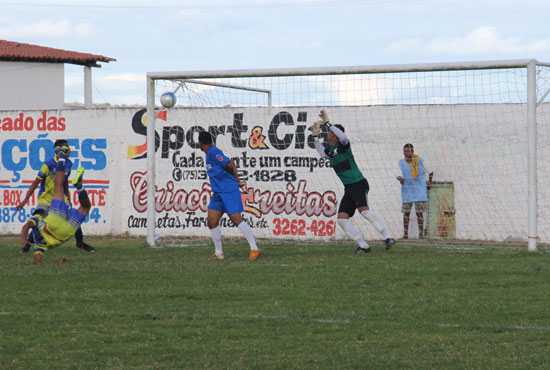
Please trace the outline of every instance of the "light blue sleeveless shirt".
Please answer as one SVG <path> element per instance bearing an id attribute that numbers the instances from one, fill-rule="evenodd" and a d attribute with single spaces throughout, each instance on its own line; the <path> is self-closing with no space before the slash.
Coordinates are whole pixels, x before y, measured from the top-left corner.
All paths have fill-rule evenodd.
<path id="1" fill-rule="evenodd" d="M 402 172 L 402 176 L 405 180 L 405 182 L 402 186 L 402 202 L 404 203 L 424 201 L 427 201 L 426 175 L 423 165 L 424 160 L 419 157 L 419 172 L 417 177 L 413 178 L 411 169 L 413 164 L 407 164 L 403 158 L 399 162 L 399 166 Z"/>

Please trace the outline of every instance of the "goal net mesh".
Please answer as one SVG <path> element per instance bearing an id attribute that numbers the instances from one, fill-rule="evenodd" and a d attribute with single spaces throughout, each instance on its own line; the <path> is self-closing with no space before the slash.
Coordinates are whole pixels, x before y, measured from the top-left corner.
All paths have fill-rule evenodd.
<path id="1" fill-rule="evenodd" d="M 175 92 L 177 104 L 169 110 L 158 105 L 156 131 L 160 140 L 156 155 L 156 232 L 167 246 L 210 235 L 206 222 L 206 211 L 211 194 L 203 154 L 198 146 L 198 132 L 205 130 L 213 134 L 216 145 L 237 164 L 241 178 L 247 181 L 247 188 L 242 195 L 245 211 L 243 215 L 257 238 L 333 241 L 348 238 L 336 225 L 335 219 L 344 188 L 327 161 L 320 158 L 314 147 L 309 127 L 317 120 L 321 108 L 326 110 L 332 123 L 343 124 L 357 164 L 370 185 L 369 206 L 396 239 L 404 235 L 401 192 L 399 160 L 403 158 L 403 145 L 410 142 L 433 176 L 434 184 L 429 193 L 424 233 L 428 239 L 453 239 L 526 242 L 527 238 L 528 205 L 527 68 L 491 69 L 378 73 L 330 74 L 214 78 L 155 80 L 156 104 L 163 92 Z M 550 88 L 550 68 L 537 66 L 538 233 L 542 242 L 550 241 L 550 234 L 544 226 L 550 222 L 549 204 L 550 196 L 547 185 L 550 174 L 550 119 L 547 93 Z M 357 212 L 351 220 L 368 241 L 381 240 L 379 233 Z M 223 236 L 241 236 L 225 215 L 221 222 Z M 419 237 L 417 218 L 413 207 L 409 229 L 410 239 Z M 324 129 L 320 141 L 326 140 L 327 133 Z"/>

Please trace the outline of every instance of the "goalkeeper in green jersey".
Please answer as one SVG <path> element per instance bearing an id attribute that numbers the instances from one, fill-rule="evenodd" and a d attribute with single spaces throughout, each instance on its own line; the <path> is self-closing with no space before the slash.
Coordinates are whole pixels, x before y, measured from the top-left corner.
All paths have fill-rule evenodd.
<path id="1" fill-rule="evenodd" d="M 344 185 L 345 191 L 338 210 L 338 217 L 337 222 L 347 235 L 355 241 L 359 246 L 355 252 L 359 254 L 371 252 L 370 245 L 364 240 L 359 230 L 350 222 L 349 218 L 353 216 L 356 210 L 374 226 L 381 234 L 385 241 L 386 249 L 391 248 L 396 242 L 390 235 L 378 217 L 369 209 L 368 202 L 369 183 L 360 171 L 354 158 L 349 140 L 345 133 L 344 127 L 339 124 L 330 124 L 327 113 L 323 109 L 320 115 L 321 119 L 314 124 L 311 128 L 314 139 L 314 144 L 319 154 L 323 158 L 328 157 L 331 165 L 337 175 Z M 320 143 L 318 139 L 322 126 L 328 128 L 327 144 Z"/>

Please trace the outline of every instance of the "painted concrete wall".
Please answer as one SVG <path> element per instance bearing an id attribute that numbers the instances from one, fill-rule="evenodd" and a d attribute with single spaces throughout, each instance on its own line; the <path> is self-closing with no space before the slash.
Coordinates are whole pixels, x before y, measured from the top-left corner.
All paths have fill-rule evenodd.
<path id="1" fill-rule="evenodd" d="M 64 105 L 64 64 L 60 63 L 8 62 L 0 61 L 0 110 L 62 109 Z"/>
<path id="2" fill-rule="evenodd" d="M 176 109 L 159 111 L 156 122 L 157 142 L 156 158 L 158 171 L 156 208 L 159 233 L 165 236 L 209 236 L 204 224 L 211 193 L 204 165 L 204 154 L 196 146 L 199 130 L 209 130 L 217 135 L 217 146 L 235 160 L 249 187 L 243 195 L 245 217 L 258 237 L 308 239 L 329 239 L 347 237 L 333 223 L 344 189 L 334 172 L 313 148 L 310 132 L 306 130 L 317 117 L 320 107 L 276 107 L 269 109 L 252 108 Z M 478 105 L 461 105 L 342 107 L 329 109 L 330 121 L 344 124 L 357 163 L 370 184 L 369 205 L 395 237 L 402 236 L 401 189 L 397 179 L 403 144 L 411 142 L 435 174 L 434 180 L 452 182 L 455 190 L 456 237 L 462 239 L 499 240 L 527 240 L 527 142 L 524 106 L 518 104 Z M 146 117 L 142 109 L 93 109 L 89 110 L 0 111 L 0 233 L 18 233 L 36 202 L 36 195 L 21 213 L 13 209 L 26 193 L 45 159 L 53 155 L 53 142 L 59 138 L 69 139 L 74 172 L 80 165 L 86 168 L 85 183 L 94 207 L 89 220 L 83 227 L 87 234 L 121 234 L 144 235 L 146 231 Z M 550 203 L 550 115 L 545 104 L 538 110 L 539 204 L 539 235 L 542 242 L 549 242 Z M 368 222 L 356 214 L 352 220 L 370 241 L 381 237 Z M 238 231 L 227 225 L 223 235 L 240 235 Z M 77 203 L 76 191 L 71 186 L 72 202 Z"/>

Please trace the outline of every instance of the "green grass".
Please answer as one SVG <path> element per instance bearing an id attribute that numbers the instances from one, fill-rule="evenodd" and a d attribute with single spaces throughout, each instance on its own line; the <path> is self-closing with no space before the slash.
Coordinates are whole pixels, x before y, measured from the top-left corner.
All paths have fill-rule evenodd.
<path id="1" fill-rule="evenodd" d="M 97 249 L 95 255 L 76 249 L 72 241 L 46 254 L 45 260 L 52 261 L 66 255 L 70 263 L 53 266 L 32 266 L 32 254 L 19 255 L 18 237 L 0 237 L 0 369 L 65 368 L 133 369 L 200 368 L 264 369 L 279 368 L 307 369 L 312 368 L 416 368 L 534 369 L 550 367 L 550 253 L 546 247 L 530 254 L 523 248 L 469 245 L 455 248 L 400 243 L 388 252 L 378 243 L 370 255 L 355 257 L 351 243 L 304 245 L 262 243 L 264 252 L 258 261 L 247 261 L 248 247 L 243 243 L 225 243 L 226 261 L 208 262 L 213 246 L 153 249 L 144 247 L 144 239 L 122 238 L 87 238 Z"/>

